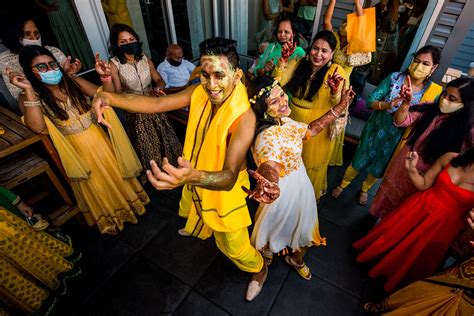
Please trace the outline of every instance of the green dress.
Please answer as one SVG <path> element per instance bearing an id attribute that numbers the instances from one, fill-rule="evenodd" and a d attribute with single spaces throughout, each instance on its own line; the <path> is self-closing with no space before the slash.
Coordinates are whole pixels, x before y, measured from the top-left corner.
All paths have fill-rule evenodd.
<path id="1" fill-rule="evenodd" d="M 258 63 L 255 68 L 254 73 L 256 75 L 258 75 L 257 70 L 265 67 L 265 64 L 271 60 L 273 60 L 274 65 L 277 65 L 278 61 L 282 54 L 282 45 L 277 42 L 273 42 L 268 45 Z M 288 60 L 296 59 L 304 57 L 306 54 L 303 48 L 298 45 L 295 50 Z"/>
<path id="2" fill-rule="evenodd" d="M 393 114 L 397 109 L 397 107 L 390 110 L 384 110 L 374 111 L 366 123 L 362 132 L 360 141 L 357 148 L 352 161 L 353 168 L 359 171 L 365 170 L 377 178 L 382 177 L 394 151 L 402 136 L 405 129 L 404 127 L 398 127 L 394 125 Z M 367 100 L 367 106 L 376 101 L 380 101 L 389 102 L 398 97 L 399 93 L 407 74 L 403 73 L 395 72 L 386 77 L 374 91 L 370 95 Z M 420 103 L 425 92 L 431 84 L 431 81 L 419 91 L 414 93 L 411 101 L 411 105 L 415 105 Z"/>

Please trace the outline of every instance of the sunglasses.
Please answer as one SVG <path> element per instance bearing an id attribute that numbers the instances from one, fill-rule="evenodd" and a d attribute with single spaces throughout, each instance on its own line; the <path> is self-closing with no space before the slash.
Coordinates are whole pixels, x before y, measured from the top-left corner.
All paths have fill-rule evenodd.
<path id="1" fill-rule="evenodd" d="M 31 66 L 34 68 L 39 72 L 47 72 L 50 68 L 51 70 L 55 70 L 59 69 L 60 64 L 56 61 L 52 61 L 48 63 L 41 63 Z"/>

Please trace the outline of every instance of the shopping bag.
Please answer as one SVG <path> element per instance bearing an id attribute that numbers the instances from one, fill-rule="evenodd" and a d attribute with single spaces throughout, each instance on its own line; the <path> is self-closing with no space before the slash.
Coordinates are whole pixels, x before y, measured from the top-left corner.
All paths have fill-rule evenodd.
<path id="1" fill-rule="evenodd" d="M 356 53 L 361 53 L 376 52 L 376 25 L 375 8 L 371 7 L 373 8 L 364 9 L 364 14 L 358 17 L 356 13 L 352 13 L 347 15 L 347 25 L 346 29 L 347 33 L 347 39 L 348 43 L 347 48 L 347 54 L 350 55 Z"/>

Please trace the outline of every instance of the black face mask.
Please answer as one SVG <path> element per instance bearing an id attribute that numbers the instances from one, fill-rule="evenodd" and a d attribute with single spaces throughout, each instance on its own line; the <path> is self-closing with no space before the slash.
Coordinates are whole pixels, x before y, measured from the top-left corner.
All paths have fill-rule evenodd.
<path id="1" fill-rule="evenodd" d="M 139 43 L 137 42 L 131 42 L 133 43 L 124 44 L 119 46 L 121 50 L 124 54 L 132 55 L 136 55 L 140 48 Z"/>
<path id="2" fill-rule="evenodd" d="M 170 64 L 171 65 L 175 67 L 179 67 L 181 65 L 182 61 L 176 61 L 172 59 L 169 59 L 168 61 Z"/>

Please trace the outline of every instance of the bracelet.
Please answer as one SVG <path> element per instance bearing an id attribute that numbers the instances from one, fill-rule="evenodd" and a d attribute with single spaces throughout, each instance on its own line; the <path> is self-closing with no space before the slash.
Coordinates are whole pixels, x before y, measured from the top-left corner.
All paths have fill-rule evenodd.
<path id="1" fill-rule="evenodd" d="M 11 202 L 12 206 L 17 206 L 21 201 L 20 197 L 18 195 L 12 203 Z"/>
<path id="2" fill-rule="evenodd" d="M 379 100 L 377 106 L 379 110 L 382 110 L 381 104 L 381 100 L 380 102 Z"/>
<path id="3" fill-rule="evenodd" d="M 330 112 L 332 113 L 332 116 L 333 114 L 336 118 L 340 116 L 332 109 L 334 108 L 330 108 Z"/>
<path id="4" fill-rule="evenodd" d="M 35 107 L 39 107 L 41 106 L 41 102 L 40 100 L 36 100 L 34 101 L 24 101 L 23 103 L 25 107 L 31 107 L 29 108 Z"/>
<path id="5" fill-rule="evenodd" d="M 112 80 L 112 76 L 110 75 L 106 76 L 100 76 L 101 81 L 104 82 L 108 82 Z"/>

